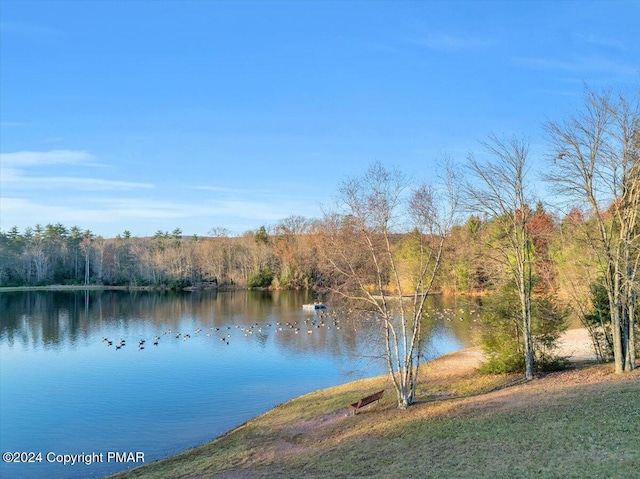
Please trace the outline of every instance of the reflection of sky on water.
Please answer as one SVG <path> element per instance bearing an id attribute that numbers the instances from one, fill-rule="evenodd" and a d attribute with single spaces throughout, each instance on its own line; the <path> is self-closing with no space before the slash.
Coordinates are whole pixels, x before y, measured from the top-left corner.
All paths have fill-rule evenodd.
<path id="1" fill-rule="evenodd" d="M 158 459 L 206 441 L 283 401 L 310 391 L 383 372 L 380 363 L 370 364 L 362 357 L 368 336 L 366 329 L 342 320 L 339 329 L 329 319 L 320 327 L 319 317 L 301 310 L 307 296 L 294 292 L 266 293 L 221 293 L 203 292 L 191 294 L 97 292 L 49 293 L 0 293 L 0 414 L 2 418 L 0 444 L 3 451 L 54 451 L 65 454 L 113 451 L 144 451 L 148 460 Z M 98 463 L 91 466 L 0 465 L 1 477 L 98 477 L 119 468 Z M 435 329 L 427 354 L 434 356 L 455 350 L 462 346 L 441 323 Z M 144 350 L 138 350 L 139 339 L 145 339 Z M 122 337 L 126 346 L 114 350 Z M 153 346 L 154 337 L 159 335 L 158 346 Z M 287 323 L 299 328 L 298 335 Z M 114 342 L 108 347 L 103 337 Z"/>

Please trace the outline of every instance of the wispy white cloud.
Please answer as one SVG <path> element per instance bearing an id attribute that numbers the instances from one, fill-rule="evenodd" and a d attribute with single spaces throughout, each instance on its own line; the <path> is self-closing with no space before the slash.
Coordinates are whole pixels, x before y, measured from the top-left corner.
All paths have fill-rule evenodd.
<path id="1" fill-rule="evenodd" d="M 583 41 L 592 45 L 623 51 L 629 51 L 629 45 L 624 42 L 592 33 L 582 34 L 584 33 L 575 33 L 575 37 Z"/>
<path id="2" fill-rule="evenodd" d="M 80 165 L 88 167 L 102 167 L 106 165 L 98 162 L 96 158 L 88 152 L 71 150 L 53 150 L 44 152 L 32 151 L 25 151 L 0 154 L 0 183 L 3 189 L 19 190 L 23 191 L 36 188 L 40 190 L 70 189 L 79 190 L 114 190 L 148 188 L 153 188 L 154 184 L 105 179 L 94 177 L 49 175 L 43 172 L 40 168 L 63 165 Z"/>
<path id="3" fill-rule="evenodd" d="M 292 209 L 293 205 L 288 201 L 274 201 L 270 203 L 266 203 L 263 201 L 227 200 L 213 203 L 216 212 L 226 217 L 256 220 L 266 222 L 275 222 L 297 212 Z M 296 209 L 301 209 L 299 203 Z"/>
<path id="4" fill-rule="evenodd" d="M 551 70 L 576 73 L 584 73 L 591 72 L 608 73 L 620 75 L 637 75 L 640 67 L 621 63 L 601 56 L 589 56 L 577 57 L 570 60 L 563 60 L 551 58 L 539 57 L 513 57 L 512 62 L 516 65 L 525 68 L 535 70 Z"/>
<path id="5" fill-rule="evenodd" d="M 19 167 L 40 165 L 91 163 L 96 159 L 92 155 L 85 151 L 67 150 L 52 150 L 50 151 L 24 151 L 8 153 L 0 153 L 0 164 Z"/>
<path id="6" fill-rule="evenodd" d="M 116 219 L 123 220 L 173 219 L 184 218 L 200 215 L 204 210 L 203 208 L 177 201 L 134 197 L 100 197 L 94 199 L 94 202 L 99 205 L 100 209 L 112 220 Z"/>
<path id="7" fill-rule="evenodd" d="M 434 50 L 445 51 L 456 51 L 474 49 L 482 49 L 495 46 L 498 42 L 492 38 L 481 36 L 461 36 L 438 33 L 434 33 L 412 40 L 412 43 Z"/>
<path id="8" fill-rule="evenodd" d="M 93 199 L 92 202 L 98 203 L 108 217 L 131 218 L 182 219 L 195 218 L 228 218 L 267 222 L 277 221 L 292 214 L 303 214 L 306 205 L 300 202 L 295 202 L 290 198 L 272 196 L 269 201 L 255 198 L 249 199 L 228 198 L 194 202 L 187 202 L 170 199 L 160 200 L 152 198 L 120 197 L 102 197 Z"/>
<path id="9" fill-rule="evenodd" d="M 145 189 L 154 188 L 154 185 L 149 183 L 132 182 L 85 177 L 47 176 L 38 177 L 30 176 L 24 176 L 9 169 L 9 174 L 8 178 L 4 177 L 0 180 L 3 184 L 13 183 L 13 189 L 28 189 L 37 188 L 41 190 L 69 189 L 90 191 L 101 190 Z"/>
<path id="10" fill-rule="evenodd" d="M 37 224 L 60 223 L 68 225 L 78 225 L 84 228 L 91 228 L 87 224 L 109 220 L 98 207 L 90 208 L 85 204 L 76 208 L 71 208 L 67 205 L 58 203 L 52 200 L 47 202 L 15 197 L 0 197 L 0 209 L 3 213 L 0 217 L 0 229 L 5 230 L 15 226 L 22 230 L 28 227 L 32 227 Z"/>
<path id="11" fill-rule="evenodd" d="M 84 229 L 88 229 L 107 237 L 115 236 L 118 232 L 128 229 L 137 235 L 152 234 L 153 231 L 171 229 L 177 226 L 186 232 L 204 235 L 215 225 L 222 225 L 237 234 L 256 228 L 262 224 L 272 224 L 292 214 L 298 214 L 304 216 L 313 216 L 315 212 L 314 206 L 287 198 L 276 198 L 272 201 L 227 199 L 190 203 L 169 198 L 161 199 L 130 196 L 92 195 L 81 197 L 55 197 L 45 200 L 32 198 L 28 199 L 16 197 L 0 197 L 0 230 L 7 230 L 15 225 L 22 230 L 37 224 L 60 223 L 67 225 L 77 225 Z"/>
<path id="12" fill-rule="evenodd" d="M 52 198 L 48 201 L 13 197 L 0 197 L 0 209 L 4 212 L 0 218 L 0 229 L 6 230 L 15 225 L 21 229 L 38 224 L 59 223 L 67 225 L 74 225 L 100 232 L 108 237 L 114 232 L 129 229 L 143 228 L 148 233 L 153 229 L 148 224 L 154 224 L 156 229 L 165 229 L 176 222 L 197 214 L 188 205 L 166 201 L 147 200 L 133 197 L 126 198 L 92 197 L 67 199 L 63 198 Z"/>
<path id="13" fill-rule="evenodd" d="M 161 188 L 151 183 L 127 181 L 116 178 L 104 178 L 103 171 L 113 172 L 90 152 L 77 150 L 53 150 L 49 151 L 25 151 L 0 154 L 0 210 L 0 229 L 8 229 L 16 225 L 21 229 L 38 224 L 61 223 L 68 225 L 77 225 L 108 237 L 127 229 L 141 235 L 152 234 L 153 231 L 170 229 L 177 226 L 190 233 L 205 234 L 214 226 L 221 225 L 238 234 L 263 224 L 272 224 L 292 214 L 310 217 L 316 215 L 318 207 L 311 196 L 306 195 L 304 201 L 291 185 L 271 185 L 258 188 L 200 183 L 190 187 L 191 193 L 185 198 L 185 188 L 167 184 Z M 98 171 L 99 175 L 82 175 L 75 172 Z"/>

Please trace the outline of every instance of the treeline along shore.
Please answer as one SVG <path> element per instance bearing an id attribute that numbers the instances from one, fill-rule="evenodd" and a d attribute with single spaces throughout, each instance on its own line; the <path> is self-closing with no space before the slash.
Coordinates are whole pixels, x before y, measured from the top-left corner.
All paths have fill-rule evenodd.
<path id="1" fill-rule="evenodd" d="M 179 228 L 170 233 L 159 231 L 152 237 L 134 237 L 127 230 L 114 238 L 103 238 L 77 226 L 70 227 L 60 224 L 36 225 L 21 231 L 16 227 L 0 232 L 0 291 L 28 287 L 32 289 L 93 288 L 126 289 L 234 287 L 261 287 L 279 289 L 307 289 L 324 285 L 330 279 L 320 249 L 321 221 L 298 217 L 289 217 L 272 226 L 264 226 L 236 237 L 220 233 L 213 236 L 184 235 Z M 445 258 L 432 291 L 461 294 L 483 293 L 496 286 L 495 265 L 490 260 L 487 241 L 500 218 L 481 220 L 476 214 L 447 232 Z M 563 297 L 569 296 L 568 285 L 556 284 L 558 279 L 576 273 L 576 265 L 590 261 L 590 251 L 577 233 L 589 225 L 589 220 L 577 207 L 561 218 L 547 212 L 540 201 L 532 212 L 530 227 L 541 260 L 537 270 L 541 288 L 556 286 Z M 392 234 L 393 247 L 399 252 L 414 240 L 414 232 Z"/>

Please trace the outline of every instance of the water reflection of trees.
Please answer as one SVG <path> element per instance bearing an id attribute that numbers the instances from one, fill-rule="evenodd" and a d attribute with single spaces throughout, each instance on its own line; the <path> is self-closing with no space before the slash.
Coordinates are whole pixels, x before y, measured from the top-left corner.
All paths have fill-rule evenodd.
<path id="1" fill-rule="evenodd" d="M 349 357 L 365 363 L 377 362 L 382 365 L 385 357 L 384 346 L 377 330 L 381 325 L 366 314 L 361 314 L 347 301 L 342 298 L 330 298 L 329 302 L 332 306 L 332 310 L 325 318 L 326 327 L 317 328 L 310 324 L 299 323 L 300 330 L 298 335 L 284 329 L 285 334 L 279 333 L 278 341 L 287 349 L 306 354 L 322 351 L 336 357 Z M 443 354 L 439 343 L 444 337 L 449 338 L 453 337 L 462 347 L 472 346 L 478 343 L 479 298 L 460 298 L 435 295 L 427 299 L 427 313 L 422 320 L 423 348 L 423 361 Z M 316 322 L 320 321 L 317 316 L 312 316 Z"/>
<path id="2" fill-rule="evenodd" d="M 81 290 L 77 291 L 51 292 L 33 291 L 0 294 L 0 338 L 12 346 L 15 342 L 25 345 L 48 347 L 68 343 L 74 344 L 83 339 L 89 339 L 97 330 L 114 325 L 123 326 L 142 321 L 158 330 L 177 329 L 186 319 L 209 327 L 223 327 L 230 324 L 245 327 L 257 322 L 275 321 L 275 316 L 280 311 L 301 311 L 303 302 L 307 299 L 306 294 L 298 292 L 285 292 L 243 291 L 219 293 L 215 291 L 175 292 L 167 291 L 108 291 Z"/>
<path id="3" fill-rule="evenodd" d="M 262 331 L 253 330 L 250 339 L 265 348 L 271 338 L 279 349 L 297 355 L 322 354 L 334 357 L 367 357 L 376 355 L 372 329 L 376 323 L 364 321 L 355 314 L 348 314 L 345 305 L 336 303 L 327 313 L 303 313 L 302 306 L 308 299 L 306 293 L 291 291 L 248 291 L 225 292 L 205 291 L 183 292 L 155 291 L 102 291 L 84 290 L 59 292 L 20 292 L 0 294 L 0 340 L 11 346 L 19 344 L 25 347 L 61 348 L 98 340 L 110 328 L 132 328 L 142 324 L 158 333 L 168 330 L 178 331 L 191 321 L 193 326 L 205 329 L 235 326 L 231 332 L 234 336 L 243 335 L 242 330 L 257 325 L 263 326 Z M 469 326 L 472 318 L 467 302 L 450 298 L 430 297 L 432 316 L 424 319 L 425 335 L 433 334 L 445 325 L 465 344 L 473 342 Z M 457 319 L 448 323 L 441 311 L 449 311 Z"/>

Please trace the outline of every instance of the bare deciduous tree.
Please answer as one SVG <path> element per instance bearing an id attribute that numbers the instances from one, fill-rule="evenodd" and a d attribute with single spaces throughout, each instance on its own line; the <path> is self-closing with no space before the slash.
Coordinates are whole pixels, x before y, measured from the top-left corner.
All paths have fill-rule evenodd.
<path id="1" fill-rule="evenodd" d="M 410 191 L 408 179 L 397 170 L 388 170 L 377 162 L 361 177 L 345 181 L 339 191 L 339 206 L 333 211 L 326 213 L 319 227 L 319 251 L 327 267 L 325 274 L 330 277 L 325 283 L 330 291 L 357 303 L 359 307 L 379 321 L 385 351 L 384 358 L 389 376 L 396 390 L 398 408 L 403 409 L 414 403 L 422 350 L 421 321 L 424 315 L 425 300 L 432 288 L 442 261 L 446 233 L 452 226 L 458 198 L 454 179 L 450 174 L 444 190 L 424 185 Z M 411 249 L 410 260 L 398 250 L 404 240 L 403 250 Z"/>
<path id="2" fill-rule="evenodd" d="M 532 237 L 528 225 L 533 215 L 528 206 L 529 202 L 526 180 L 527 173 L 528 145 L 526 141 L 515 137 L 505 141 L 492 134 L 483 145 L 490 157 L 483 161 L 476 159 L 473 155 L 469 157 L 468 166 L 472 179 L 465 186 L 465 202 L 468 209 L 488 216 L 494 219 L 494 224 L 500 231 L 500 240 L 489 245 L 488 253 L 494 261 L 504 266 L 513 279 L 518 291 L 521 311 L 521 328 L 525 359 L 525 374 L 527 379 L 533 378 L 534 366 L 534 353 L 531 326 L 531 300 L 533 281 Z"/>
<path id="3" fill-rule="evenodd" d="M 597 226 L 592 230 L 587 228 L 582 232 L 589 247 L 595 252 L 599 271 L 604 281 L 609 301 L 615 369 L 618 373 L 634 369 L 636 357 L 635 340 L 635 320 L 636 298 L 640 288 L 638 274 L 640 267 L 640 155 L 640 113 L 638 97 L 628 98 L 622 95 L 615 97 L 611 94 L 587 91 L 583 109 L 560 122 L 548 122 L 546 128 L 554 150 L 552 170 L 547 177 L 559 194 L 589 211 L 588 219 Z"/>

